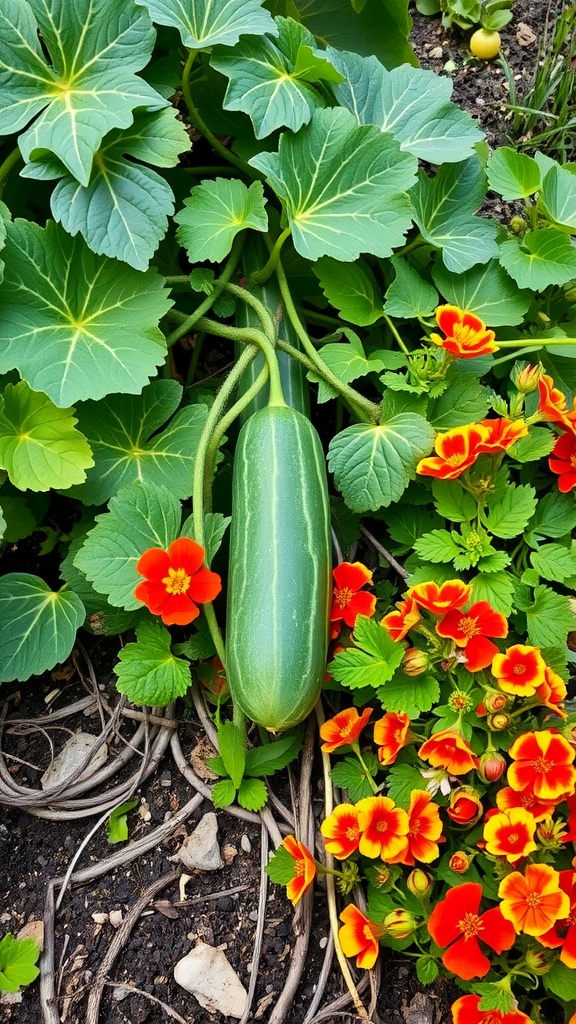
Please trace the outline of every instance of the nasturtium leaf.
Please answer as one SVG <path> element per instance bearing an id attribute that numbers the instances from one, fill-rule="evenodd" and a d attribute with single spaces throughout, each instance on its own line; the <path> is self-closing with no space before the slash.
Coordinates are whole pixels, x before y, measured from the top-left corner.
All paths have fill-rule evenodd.
<path id="1" fill-rule="evenodd" d="M 33 937 L 18 939 L 9 932 L 0 941 L 0 991 L 16 993 L 20 987 L 32 983 L 38 976 L 40 971 L 36 964 L 40 954 L 40 949 L 37 941 Z"/>
<path id="2" fill-rule="evenodd" d="M 510 539 L 522 533 L 534 512 L 537 502 L 535 489 L 527 484 L 518 486 L 510 485 L 506 488 L 503 494 L 496 497 L 492 495 L 488 498 L 486 511 L 481 513 L 481 519 L 487 530 L 495 536 L 505 539 Z"/>
<path id="3" fill-rule="evenodd" d="M 559 224 L 576 230 L 576 175 L 567 169 L 555 165 L 545 174 L 542 185 L 541 199 L 552 220 Z"/>
<path id="4" fill-rule="evenodd" d="M 448 388 L 438 398 L 431 401 L 427 413 L 427 418 L 437 432 L 443 431 L 466 424 L 477 422 L 485 417 L 488 411 L 488 394 L 485 388 L 475 379 L 468 374 L 453 371 L 448 374 Z"/>
<path id="5" fill-rule="evenodd" d="M 94 465 L 91 450 L 86 438 L 76 427 L 77 419 L 73 416 L 74 409 L 58 409 L 45 394 L 31 391 L 26 382 L 22 381 L 16 385 L 6 384 L 3 403 L 0 402 L 0 467 L 6 469 L 12 483 L 20 490 L 46 491 L 52 488 L 66 489 L 85 480 L 87 469 Z"/>
<path id="6" fill-rule="evenodd" d="M 508 617 L 512 610 L 514 601 L 515 577 L 506 571 L 502 570 L 490 573 L 480 573 L 471 579 L 472 589 L 472 602 L 486 601 L 497 611 Z"/>
<path id="7" fill-rule="evenodd" d="M 383 369 L 383 363 L 378 354 L 366 356 L 360 339 L 356 336 L 351 336 L 348 343 L 329 343 L 323 346 L 321 352 L 321 357 L 332 372 L 344 383 L 349 383 L 372 372 L 378 372 Z M 308 374 L 308 379 L 319 383 L 318 401 L 321 403 L 337 396 L 335 390 L 312 370 Z"/>
<path id="8" fill-rule="evenodd" d="M 576 276 L 576 247 L 572 244 L 569 236 L 556 228 L 550 227 L 527 232 L 522 240 L 514 238 L 502 242 L 500 246 L 500 263 L 521 288 L 528 288 L 534 291 L 542 291 L 550 285 L 560 285 L 566 283 Z"/>
<path id="9" fill-rule="evenodd" d="M 362 259 L 350 266 L 328 257 L 324 257 L 316 262 L 312 268 L 319 280 L 324 294 L 332 306 L 337 309 L 344 320 L 360 326 L 370 325 L 382 317 L 382 301 L 376 281 L 369 266 Z"/>
<path id="10" fill-rule="evenodd" d="M 6 275 L 0 290 L 0 374 L 16 367 L 33 390 L 45 392 L 57 406 L 67 408 L 78 400 L 99 399 L 110 393 L 138 394 L 165 358 L 165 339 L 157 325 L 172 304 L 161 277 L 153 269 L 140 273 L 128 267 L 119 268 L 116 261 L 93 254 L 81 237 L 71 238 L 62 227 L 51 222 L 44 228 L 22 219 L 8 226 Z"/>
<path id="11" fill-rule="evenodd" d="M 480 263 L 486 263 L 499 254 L 496 242 L 497 226 L 494 222 L 472 215 L 480 207 L 486 191 L 485 173 L 477 157 L 473 157 L 462 163 L 441 166 L 434 178 L 428 178 L 424 172 L 420 172 L 418 184 L 411 194 L 415 205 L 415 220 L 425 240 L 441 250 L 443 262 L 447 269 L 456 273 L 461 273 Z"/>
<path id="12" fill-rule="evenodd" d="M 391 317 L 412 319 L 416 317 L 426 318 L 431 316 L 439 301 L 438 294 L 434 286 L 422 278 L 414 267 L 401 257 L 392 257 L 391 262 L 396 276 L 386 293 L 386 301 L 384 307 L 384 312 Z"/>
<path id="13" fill-rule="evenodd" d="M 574 982 L 573 968 L 558 960 L 552 964 L 551 970 L 543 977 L 545 988 L 556 996 L 565 1003 L 573 1003 L 574 995 L 574 990 L 573 986 Z"/>
<path id="14" fill-rule="evenodd" d="M 354 632 L 355 646 L 338 653 L 330 664 L 329 669 L 334 679 L 353 689 L 369 686 L 376 687 L 390 679 L 402 660 L 404 653 L 402 646 L 393 641 L 387 631 L 377 623 L 364 616 L 358 616 Z"/>
<path id="15" fill-rule="evenodd" d="M 544 585 L 535 587 L 533 602 L 525 611 L 526 617 L 529 643 L 539 647 L 551 647 L 565 644 L 569 632 L 576 628 L 576 617 L 570 606 L 569 599 Z"/>
<path id="16" fill-rule="evenodd" d="M 23 495 L 1 494 L 0 503 L 5 524 L 3 538 L 5 542 L 14 543 L 29 536 L 33 533 L 42 517 L 37 515 L 35 510 L 31 509 L 28 501 Z"/>
<path id="17" fill-rule="evenodd" d="M 276 27 L 270 14 L 262 8 L 263 0 L 135 0 L 137 5 L 146 7 L 152 19 L 156 24 L 174 27 L 179 31 L 183 44 L 191 49 L 204 50 L 219 44 L 231 46 L 237 43 L 242 34 L 259 35 L 265 33 L 276 34 Z"/>
<path id="18" fill-rule="evenodd" d="M 105 134 L 114 128 L 128 127 L 132 122 L 134 108 L 161 109 L 168 102 L 135 73 L 147 64 L 154 44 L 155 32 L 147 14 L 136 9 L 132 0 L 52 0 L 3 0 L 0 10 L 0 70 L 3 82 L 0 88 L 0 134 L 15 133 L 26 127 L 18 142 L 25 162 L 44 150 L 54 154 L 80 183 L 88 185 L 93 158 Z M 48 62 L 44 55 L 43 46 L 49 54 Z"/>
<path id="19" fill-rule="evenodd" d="M 216 50 L 211 59 L 211 65 L 228 78 L 229 82 L 223 104 L 225 109 L 242 111 L 250 116 L 257 139 L 263 138 L 278 128 L 285 126 L 295 132 L 304 124 L 308 123 L 314 110 L 326 106 L 323 95 L 311 84 L 308 74 L 314 76 L 322 73 L 322 63 L 331 69 L 336 81 L 341 77 L 325 59 L 314 58 L 311 47 L 315 47 L 315 40 L 304 26 L 290 18 L 279 17 L 275 19 L 278 29 L 278 37 L 274 40 L 268 36 L 250 37 L 237 44 L 234 49 Z M 312 60 L 305 62 L 307 52 Z"/>
<path id="20" fill-rule="evenodd" d="M 137 112 L 131 128 L 109 132 L 96 155 L 88 184 L 83 186 L 69 174 L 62 163 L 51 160 L 48 165 L 40 158 L 29 163 L 21 174 L 27 177 L 61 177 L 50 199 L 53 217 L 72 235 L 81 234 L 92 251 L 121 260 L 139 270 L 145 270 L 168 227 L 168 216 L 174 212 L 174 196 L 170 187 L 163 177 L 146 164 L 162 167 L 172 167 L 178 163 L 178 155 L 190 148 L 190 142 L 183 125 L 177 118 L 177 111 L 171 107 L 157 112 Z"/>
<path id="21" fill-rule="evenodd" d="M 239 232 L 248 228 L 259 231 L 267 231 L 268 223 L 262 183 L 254 182 L 248 187 L 238 179 L 217 178 L 208 180 L 193 188 L 189 198 L 185 200 L 185 207 L 173 218 L 179 226 L 176 233 L 178 242 L 186 249 L 191 262 L 209 261 L 218 263 L 225 258 L 230 251 L 234 239 Z"/>
<path id="22" fill-rule="evenodd" d="M 473 155 L 473 146 L 484 137 L 472 116 L 450 101 L 453 85 L 449 77 L 443 77 L 405 63 L 388 71 L 374 56 L 363 57 L 356 53 L 330 49 L 326 50 L 330 61 L 344 77 L 345 82 L 332 88 L 338 103 L 352 112 L 360 124 L 377 126 L 383 132 L 390 132 L 404 149 L 419 158 L 435 164 L 462 161 Z"/>
<path id="23" fill-rule="evenodd" d="M 438 514 L 451 522 L 469 522 L 476 517 L 478 509 L 477 503 L 469 492 L 465 491 L 457 479 L 453 481 L 448 480 L 432 479 L 432 489 Z"/>
<path id="24" fill-rule="evenodd" d="M 295 135 L 287 132 L 281 136 L 278 153 L 261 153 L 248 162 L 266 175 L 271 186 L 283 202 L 297 253 L 311 260 L 327 255 L 344 262 L 353 262 L 364 252 L 383 257 L 390 255 L 394 247 L 402 244 L 411 222 L 412 206 L 406 193 L 414 181 L 416 162 L 412 155 L 401 153 L 398 142 L 371 126 L 359 127 L 352 114 L 341 108 L 314 111 L 311 122 Z"/>
<path id="25" fill-rule="evenodd" d="M 136 642 L 126 644 L 118 654 L 119 661 L 114 670 L 118 678 L 116 684 L 119 691 L 126 696 L 131 703 L 156 707 L 163 707 L 180 696 L 185 694 L 191 683 L 190 667 L 187 661 L 174 655 L 171 650 L 171 636 L 167 629 L 158 622 L 143 621 L 136 628 Z"/>
<path id="26" fill-rule="evenodd" d="M 434 438 L 434 430 L 423 417 L 415 413 L 401 413 L 378 425 L 354 424 L 336 435 L 330 443 L 328 454 L 329 467 L 334 476 L 336 485 L 341 491 L 348 506 L 354 511 L 360 512 L 377 509 L 399 500 L 410 480 L 416 476 L 416 463 L 431 450 Z"/>
<path id="27" fill-rule="evenodd" d="M 497 192 L 507 201 L 528 197 L 541 188 L 541 176 L 540 169 L 534 159 L 509 147 L 499 147 L 494 151 L 487 165 L 487 172 L 489 188 Z"/>
<path id="28" fill-rule="evenodd" d="M 438 702 L 440 693 L 439 683 L 433 676 L 423 675 L 412 677 L 398 669 L 391 679 L 378 689 L 378 697 L 386 711 L 404 712 L 412 719 L 418 718 L 420 713 L 428 711 Z"/>
<path id="29" fill-rule="evenodd" d="M 64 661 L 71 652 L 77 632 L 85 617 L 85 611 L 80 598 L 66 587 L 54 592 L 40 577 L 23 573 L 11 573 L 0 578 L 0 681 L 25 680 L 34 675 L 38 675 Z"/>
<path id="30" fill-rule="evenodd" d="M 136 572 L 136 563 L 145 550 L 152 547 L 165 548 L 179 536 L 181 516 L 180 502 L 169 489 L 151 484 L 136 483 L 122 489 L 109 503 L 109 511 L 96 517 L 96 526 L 88 535 L 83 546 L 74 559 L 75 566 L 88 577 L 97 592 L 106 595 L 112 605 L 130 610 L 143 607 L 134 596 L 134 589 L 143 578 Z"/>
<path id="31" fill-rule="evenodd" d="M 156 380 L 147 385 L 139 396 L 124 395 L 120 407 L 117 399 L 112 397 L 100 401 L 83 403 L 77 410 L 79 426 L 88 439 L 94 456 L 94 468 L 88 471 L 85 482 L 68 493 L 80 498 L 84 504 L 102 504 L 123 487 L 138 481 L 167 487 L 180 500 L 189 497 L 192 491 L 195 454 L 207 416 L 207 407 L 202 404 L 189 405 L 179 409 L 183 388 L 174 380 Z"/>
<path id="32" fill-rule="evenodd" d="M 541 577 L 547 580 L 557 582 L 563 582 L 576 574 L 576 554 L 559 544 L 550 543 L 541 545 L 536 551 L 531 552 L 530 557 L 531 564 Z"/>
<path id="33" fill-rule="evenodd" d="M 446 301 L 463 309 L 474 313 L 484 321 L 488 327 L 511 326 L 521 324 L 533 298 L 528 290 L 520 290 L 517 285 L 494 258 L 487 263 L 473 267 L 461 274 L 450 273 L 440 262 L 433 268 L 432 275 L 434 282 Z"/>
<path id="34" fill-rule="evenodd" d="M 536 461 L 550 454 L 558 437 L 545 427 L 532 426 L 529 430 L 528 434 L 521 438 L 507 450 L 508 456 L 519 462 L 523 462 Z"/>

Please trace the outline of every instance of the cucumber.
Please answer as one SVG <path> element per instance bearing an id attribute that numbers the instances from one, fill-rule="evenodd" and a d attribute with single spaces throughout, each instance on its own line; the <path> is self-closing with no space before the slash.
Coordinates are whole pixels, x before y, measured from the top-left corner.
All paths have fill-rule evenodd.
<path id="1" fill-rule="evenodd" d="M 301 413 L 285 406 L 271 405 L 254 413 L 241 429 L 234 460 L 226 648 L 227 677 L 234 698 L 248 717 L 272 732 L 280 732 L 302 721 L 316 703 L 325 674 L 331 585 L 329 502 L 324 454 L 315 428 Z"/>

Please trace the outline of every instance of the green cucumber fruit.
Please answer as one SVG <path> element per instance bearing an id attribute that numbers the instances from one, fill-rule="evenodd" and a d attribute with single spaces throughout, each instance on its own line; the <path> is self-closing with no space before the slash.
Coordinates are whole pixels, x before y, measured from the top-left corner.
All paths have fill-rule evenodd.
<path id="1" fill-rule="evenodd" d="M 227 622 L 226 658 L 228 682 L 235 700 L 250 719 L 273 732 L 283 731 L 303 720 L 317 701 L 325 673 L 331 588 L 330 533 L 329 503 L 324 454 L 315 428 L 301 413 L 288 407 L 271 405 L 254 413 L 240 431 L 234 461 Z"/>

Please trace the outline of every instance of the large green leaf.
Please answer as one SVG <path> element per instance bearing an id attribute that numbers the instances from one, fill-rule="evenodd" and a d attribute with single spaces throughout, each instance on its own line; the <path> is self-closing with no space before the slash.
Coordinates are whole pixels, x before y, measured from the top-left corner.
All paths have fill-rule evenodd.
<path id="1" fill-rule="evenodd" d="M 528 197 L 540 189 L 541 181 L 540 168 L 534 159 L 509 147 L 500 147 L 492 154 L 487 167 L 487 174 L 490 189 L 496 191 L 507 201 Z"/>
<path id="2" fill-rule="evenodd" d="M 521 288 L 528 288 L 534 291 L 541 291 L 553 284 L 558 285 L 565 284 L 576 276 L 576 249 L 568 236 L 558 229 L 550 227 L 527 232 L 522 240 L 513 238 L 503 242 L 500 246 L 500 261 L 508 273 Z"/>
<path id="3" fill-rule="evenodd" d="M 185 694 L 191 683 L 190 665 L 185 659 L 177 657 L 171 652 L 171 637 L 169 631 L 157 622 L 142 621 L 136 629 L 137 641 L 124 646 L 119 653 L 119 664 L 114 668 L 118 678 L 117 687 L 132 703 L 157 707 L 162 707 Z"/>
<path id="4" fill-rule="evenodd" d="M 347 343 L 330 343 L 323 346 L 321 353 L 322 358 L 331 371 L 343 382 L 349 383 L 372 372 L 380 372 L 385 366 L 378 352 L 366 357 L 361 340 L 354 334 Z M 318 403 L 321 403 L 337 396 L 336 391 L 311 370 L 308 375 L 308 379 L 319 383 Z"/>
<path id="5" fill-rule="evenodd" d="M 492 259 L 487 263 L 473 267 L 461 274 L 452 273 L 439 263 L 433 268 L 432 275 L 436 285 L 446 301 L 479 316 L 489 327 L 514 326 L 522 322 L 532 300 L 531 293 L 527 290 L 520 290 L 517 285 L 503 269 L 496 259 Z"/>
<path id="6" fill-rule="evenodd" d="M 459 426 L 477 422 L 487 415 L 489 398 L 487 390 L 472 375 L 451 369 L 447 376 L 448 388 L 437 398 L 432 400 L 427 411 L 427 418 L 437 432 L 444 431 Z"/>
<path id="7" fill-rule="evenodd" d="M 134 123 L 129 129 L 111 131 L 96 154 L 88 186 L 82 186 L 56 158 L 40 158 L 27 164 L 21 176 L 44 179 L 61 178 L 50 199 L 53 217 L 72 235 L 80 233 L 94 252 L 119 259 L 140 270 L 146 269 L 152 256 L 168 227 L 168 216 L 174 213 L 174 197 L 170 187 L 163 177 L 146 164 L 162 167 L 171 167 L 177 165 L 179 154 L 190 148 L 190 140 L 173 107 L 158 112 L 137 112 Z"/>
<path id="8" fill-rule="evenodd" d="M 193 188 L 189 198 L 185 200 L 185 207 L 173 218 L 179 225 L 176 238 L 186 250 L 192 263 L 204 261 L 219 262 L 230 252 L 234 239 L 239 232 L 248 228 L 260 231 L 267 231 L 268 223 L 262 184 L 257 180 L 248 187 L 238 179 L 217 178 L 205 181 Z"/>
<path id="9" fill-rule="evenodd" d="M 123 396 L 121 406 L 115 398 L 82 404 L 77 411 L 79 426 L 88 439 L 94 456 L 94 467 L 86 474 L 86 482 L 68 492 L 72 496 L 79 497 L 84 504 L 103 504 L 123 487 L 136 482 L 166 486 L 176 497 L 183 499 L 191 496 L 196 451 L 207 416 L 207 406 L 201 404 L 189 405 L 177 411 L 182 395 L 182 387 L 176 381 L 160 380 L 151 382 L 139 396 Z"/>
<path id="10" fill-rule="evenodd" d="M 156 24 L 175 27 L 179 32 L 184 46 L 198 50 L 207 49 L 218 44 L 233 46 L 243 34 L 259 35 L 264 33 L 275 34 L 276 30 L 274 22 L 270 14 L 262 8 L 263 0 L 135 0 L 136 4 L 147 8 L 152 19 Z"/>
<path id="11" fill-rule="evenodd" d="M 4 399 L 0 407 L 0 467 L 6 469 L 12 483 L 20 490 L 46 491 L 52 488 L 66 489 L 73 484 L 82 483 L 86 477 L 86 470 L 94 464 L 90 447 L 86 439 L 75 426 L 77 422 L 72 409 L 58 409 L 44 394 L 31 391 L 26 382 L 22 381 L 15 385 L 8 384 L 4 391 Z"/>
<path id="12" fill-rule="evenodd" d="M 8 226 L 6 275 L 0 290 L 0 373 L 16 367 L 33 390 L 45 391 L 56 405 L 67 408 L 78 400 L 97 399 L 111 393 L 139 393 L 165 357 L 165 340 L 157 325 L 171 304 L 161 279 L 153 269 L 143 273 L 118 265 L 115 261 L 93 254 L 80 237 L 73 239 L 58 225 L 49 221 L 45 229 L 22 219 Z"/>
<path id="13" fill-rule="evenodd" d="M 480 263 L 485 263 L 499 254 L 496 242 L 497 224 L 472 215 L 481 205 L 486 189 L 485 174 L 478 159 L 474 157 L 460 164 L 446 165 L 440 168 L 435 177 L 431 179 L 421 172 L 418 184 L 412 194 L 416 210 L 415 218 L 424 239 L 441 250 L 443 261 L 448 270 L 461 273 Z"/>
<path id="14" fill-rule="evenodd" d="M 84 573 L 97 592 L 107 596 L 111 604 L 130 610 L 143 607 L 134 596 L 134 589 L 143 578 L 136 571 L 136 562 L 149 547 L 166 548 L 179 535 L 181 516 L 180 502 L 166 487 L 137 483 L 124 488 L 110 500 L 109 511 L 96 517 L 97 526 L 88 534 L 83 546 L 74 559 L 74 565 Z"/>
<path id="15" fill-rule="evenodd" d="M 298 71 L 304 54 L 316 46 L 314 38 L 305 27 L 292 19 L 277 18 L 278 36 L 276 41 L 267 36 L 247 38 L 232 50 L 217 50 L 210 61 L 214 68 L 228 77 L 229 82 L 224 101 L 224 109 L 247 112 L 252 121 L 257 139 L 263 138 L 276 129 L 285 126 L 296 132 L 303 124 L 308 123 L 314 110 L 326 106 L 325 100 L 312 83 L 319 76 L 337 81 L 342 78 L 326 60 L 321 61 L 326 67 L 304 66 Z"/>
<path id="16" fill-rule="evenodd" d="M 53 592 L 44 581 L 36 576 L 23 573 L 11 573 L 0 578 L 0 681 L 25 680 L 31 676 L 40 674 L 66 659 L 72 649 L 77 631 L 85 618 L 85 610 L 77 595 L 65 587 Z"/>
<path id="17" fill-rule="evenodd" d="M 332 88 L 338 103 L 352 112 L 360 124 L 376 125 L 381 131 L 391 133 L 400 143 L 402 149 L 435 164 L 465 160 L 472 155 L 474 145 L 482 139 L 483 135 L 470 115 L 450 101 L 453 85 L 449 77 L 442 77 L 431 72 L 404 64 L 389 71 L 374 57 L 362 57 L 358 54 L 328 49 L 327 55 L 332 63 L 347 81 Z"/>
<path id="18" fill-rule="evenodd" d="M 25 161 L 44 151 L 55 154 L 74 177 L 84 185 L 88 184 L 93 157 L 106 133 L 115 127 L 128 127 L 132 122 L 135 107 L 158 109 L 167 106 L 167 101 L 135 74 L 147 64 L 154 44 L 155 34 L 148 16 L 135 8 L 132 0 L 34 0 L 4 0 L 0 6 L 0 135 L 17 132 L 29 125 L 20 137 L 19 146 Z M 43 46 L 49 54 L 49 63 L 44 57 Z"/>
<path id="19" fill-rule="evenodd" d="M 9 209 L 4 203 L 0 201 L 0 251 L 3 249 L 6 238 L 6 227 L 11 219 L 11 215 Z M 4 274 L 4 262 L 0 257 L 0 283 L 2 282 Z"/>
<path id="20" fill-rule="evenodd" d="M 401 257 L 392 257 L 391 262 L 396 276 L 386 293 L 386 301 L 383 312 L 392 317 L 403 318 L 428 317 L 432 315 L 435 308 L 438 304 L 438 293 L 432 285 L 421 277 L 417 270 Z"/>
<path id="21" fill-rule="evenodd" d="M 431 450 L 434 437 L 434 430 L 421 415 L 407 412 L 399 414 L 378 425 L 354 424 L 335 436 L 330 444 L 328 452 L 329 468 L 334 473 L 335 483 L 341 491 L 348 506 L 354 511 L 360 512 L 378 509 L 400 499 L 410 480 L 415 477 L 417 461 Z"/>
<path id="22" fill-rule="evenodd" d="M 546 173 L 542 185 L 541 199 L 552 219 L 557 223 L 571 228 L 576 232 L 576 175 L 567 169 L 555 165 Z"/>
<path id="23" fill-rule="evenodd" d="M 375 55 L 387 67 L 394 67 L 404 63 L 417 63 L 414 53 L 409 44 L 408 39 L 412 22 L 408 13 L 408 0 L 367 0 L 354 6 L 347 0 L 291 0 L 274 3 L 275 13 L 290 13 L 296 10 L 301 20 L 324 46 L 331 45 L 340 50 L 347 49 L 363 55 Z"/>
<path id="24" fill-rule="evenodd" d="M 320 260 L 312 267 L 319 280 L 324 294 L 331 304 L 338 310 L 343 319 L 357 325 L 366 326 L 372 324 L 382 317 L 382 302 L 377 284 L 370 268 L 364 261 L 358 261 L 353 266 L 345 265 L 326 256 Z"/>
<path id="25" fill-rule="evenodd" d="M 294 135 L 285 132 L 281 137 L 278 153 L 261 154 L 251 159 L 251 164 L 265 173 L 272 187 L 283 201 L 292 233 L 295 249 L 311 261 L 327 254 L 344 262 L 353 262 L 363 251 L 382 257 L 390 255 L 394 247 L 400 245 L 411 222 L 412 208 L 406 192 L 413 184 L 417 161 L 409 154 L 402 154 L 396 140 L 371 126 L 359 127 L 351 113 L 341 108 L 315 111 L 310 124 Z"/>

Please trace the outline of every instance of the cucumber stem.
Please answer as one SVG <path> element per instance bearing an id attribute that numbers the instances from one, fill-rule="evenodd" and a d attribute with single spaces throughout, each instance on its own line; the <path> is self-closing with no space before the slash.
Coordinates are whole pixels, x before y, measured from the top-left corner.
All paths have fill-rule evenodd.
<path id="1" fill-rule="evenodd" d="M 238 328 L 227 325 L 202 317 L 197 324 L 198 328 L 216 336 L 220 336 L 249 345 L 256 345 L 262 350 L 267 363 L 270 376 L 270 391 L 269 406 L 285 406 L 280 375 L 276 353 L 272 342 L 263 332 L 255 328 Z"/>
<path id="2" fill-rule="evenodd" d="M 250 283 L 256 285 L 263 285 L 273 274 L 278 262 L 282 246 L 291 233 L 291 228 L 287 227 L 278 237 L 270 253 L 269 259 L 261 270 L 257 271 L 250 276 Z"/>
<path id="3" fill-rule="evenodd" d="M 210 481 L 213 476 L 218 448 L 223 436 L 232 423 L 257 395 L 268 379 L 269 373 L 267 363 L 254 382 L 219 421 L 210 439 L 206 452 L 206 462 L 205 481 Z M 211 504 L 208 493 L 205 497 L 205 511 L 211 511 Z M 250 363 L 259 350 L 254 345 Z M 245 351 L 250 352 L 250 348 Z"/>
<path id="4" fill-rule="evenodd" d="M 21 158 L 21 154 L 17 145 L 0 165 L 0 194 L 1 194 L 6 180 L 12 168 Z"/>
<path id="5" fill-rule="evenodd" d="M 202 316 L 211 309 L 219 296 L 227 286 L 236 268 L 241 252 L 241 235 L 237 235 L 228 258 L 221 274 L 210 293 L 191 315 L 184 317 L 176 328 L 165 338 L 168 349 L 194 327 Z M 176 310 L 172 310 L 171 315 L 177 314 L 178 319 L 184 316 Z"/>
<path id="6" fill-rule="evenodd" d="M 227 292 L 249 305 L 257 313 L 264 334 L 273 342 L 276 336 L 276 328 L 273 320 L 265 306 L 260 301 L 248 288 L 229 283 L 225 286 Z"/>

